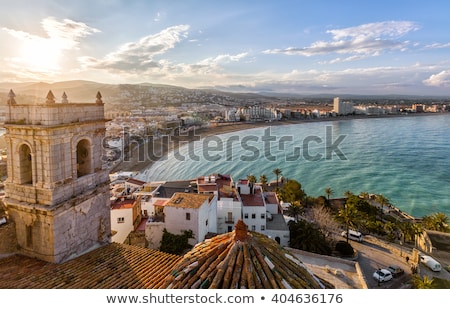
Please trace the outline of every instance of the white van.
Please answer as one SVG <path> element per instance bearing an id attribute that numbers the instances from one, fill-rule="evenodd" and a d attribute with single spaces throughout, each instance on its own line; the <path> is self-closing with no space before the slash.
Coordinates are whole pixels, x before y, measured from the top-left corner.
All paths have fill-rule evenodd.
<path id="1" fill-rule="evenodd" d="M 362 242 L 362 234 L 360 232 L 350 229 L 349 232 L 348 238 L 352 240 L 359 241 L 357 242 Z M 341 234 L 342 237 L 347 238 L 347 231 L 343 231 Z"/>
<path id="2" fill-rule="evenodd" d="M 440 263 L 435 260 L 431 257 L 426 255 L 420 255 L 420 261 L 433 271 L 438 272 L 441 270 L 441 266 Z"/>

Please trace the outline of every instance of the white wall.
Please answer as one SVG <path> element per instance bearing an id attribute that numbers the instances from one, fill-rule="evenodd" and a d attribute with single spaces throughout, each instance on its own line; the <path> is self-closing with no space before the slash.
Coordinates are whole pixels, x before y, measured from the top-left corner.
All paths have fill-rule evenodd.
<path id="1" fill-rule="evenodd" d="M 243 215 L 243 220 L 245 224 L 247 224 L 249 230 L 253 230 L 253 225 L 255 227 L 254 231 L 260 232 L 261 233 L 266 234 L 265 230 L 266 224 L 266 208 L 263 206 L 244 206 L 242 207 Z M 252 215 L 256 215 L 254 219 Z M 262 230 L 262 226 L 264 226 L 264 230 Z M 246 214 L 248 214 L 248 216 L 246 219 Z M 262 218 L 262 214 L 263 216 L 265 218 Z"/>
<path id="2" fill-rule="evenodd" d="M 124 209 L 115 209 L 111 210 L 111 230 L 118 232 L 111 237 L 113 242 L 123 243 L 126 239 L 129 233 L 134 230 L 132 211 L 132 208 L 128 208 Z M 123 217 L 124 219 L 123 223 L 118 223 L 118 218 L 120 218 Z"/>
<path id="3" fill-rule="evenodd" d="M 289 246 L 289 239 L 290 235 L 289 230 L 285 231 L 275 230 L 266 230 L 264 234 L 265 234 L 270 238 L 274 240 L 277 238 L 275 237 L 279 237 L 281 246 Z"/>
<path id="4" fill-rule="evenodd" d="M 217 233 L 222 234 L 228 232 L 228 226 L 232 226 L 231 227 L 233 231 L 238 220 L 242 219 L 242 205 L 241 201 L 236 201 L 232 198 L 221 198 L 217 203 Z M 232 218 L 233 222 L 227 223 L 228 217 L 228 212 L 232 212 Z"/>

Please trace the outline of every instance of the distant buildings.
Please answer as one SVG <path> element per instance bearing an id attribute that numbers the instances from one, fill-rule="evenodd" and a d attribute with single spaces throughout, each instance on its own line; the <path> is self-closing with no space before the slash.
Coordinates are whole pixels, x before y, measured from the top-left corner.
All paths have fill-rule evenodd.
<path id="1" fill-rule="evenodd" d="M 335 97 L 333 101 L 333 111 L 338 115 L 345 115 L 352 114 L 354 110 L 352 102 L 344 101 L 340 100 L 340 98 L 339 97 Z"/>

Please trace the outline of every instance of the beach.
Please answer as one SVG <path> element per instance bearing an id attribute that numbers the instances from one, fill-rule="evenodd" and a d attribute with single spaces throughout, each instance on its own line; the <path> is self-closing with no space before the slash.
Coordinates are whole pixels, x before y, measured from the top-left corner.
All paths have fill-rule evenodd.
<path id="1" fill-rule="evenodd" d="M 249 129 L 288 125 L 316 122 L 320 122 L 341 121 L 359 119 L 387 118 L 410 117 L 415 117 L 439 115 L 441 113 L 420 113 L 416 114 L 404 114 L 382 115 L 375 115 L 371 116 L 365 115 L 354 115 L 334 117 L 291 120 L 283 120 L 268 122 L 245 122 L 225 123 L 198 128 L 188 134 L 187 133 L 171 137 L 171 143 L 164 139 L 154 139 L 152 143 L 145 143 L 134 147 L 127 160 L 123 160 L 111 169 L 111 173 L 122 171 L 130 171 L 141 172 L 148 169 L 160 158 L 175 150 L 178 146 L 214 135 L 219 135 L 228 133 L 237 132 Z M 154 159 L 147 155 L 149 153 L 154 154 L 156 158 Z"/>

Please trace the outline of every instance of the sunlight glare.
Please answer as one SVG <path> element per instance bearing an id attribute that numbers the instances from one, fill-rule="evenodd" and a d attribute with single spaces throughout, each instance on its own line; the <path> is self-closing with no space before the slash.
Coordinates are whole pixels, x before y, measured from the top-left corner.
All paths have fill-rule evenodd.
<path id="1" fill-rule="evenodd" d="M 41 40 L 35 40 L 29 41 L 25 43 L 21 50 L 21 59 L 28 69 L 32 71 L 47 72 L 51 72 L 59 70 L 60 68 L 59 62 L 61 57 L 61 50 L 57 43 L 50 39 L 43 39 Z"/>

